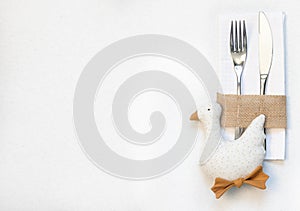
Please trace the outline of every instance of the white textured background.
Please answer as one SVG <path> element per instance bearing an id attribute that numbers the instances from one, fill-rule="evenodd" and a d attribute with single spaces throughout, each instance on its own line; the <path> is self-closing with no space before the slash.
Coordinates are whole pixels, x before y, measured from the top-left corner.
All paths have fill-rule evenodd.
<path id="1" fill-rule="evenodd" d="M 300 210 L 299 196 L 300 176 L 299 164 L 300 158 L 300 141 L 298 137 L 300 118 L 299 77 L 300 7 L 298 1 L 272 1 L 266 0 L 254 1 L 238 0 L 211 1 L 187 0 L 155 0 L 151 1 L 141 0 L 97 0 L 33 1 L 0 0 L 0 210 L 159 210 Z M 169 174 L 156 179 L 137 182 L 118 179 L 102 172 L 88 160 L 77 143 L 72 120 L 72 103 L 75 85 L 82 70 L 93 55 L 107 45 L 122 38 L 138 34 L 153 33 L 168 35 L 187 41 L 201 51 L 216 69 L 217 67 L 218 14 L 225 12 L 256 11 L 260 10 L 286 11 L 286 52 L 288 111 L 287 160 L 283 162 L 269 162 L 265 164 L 267 172 L 271 177 L 268 183 L 268 190 L 262 191 L 244 186 L 241 190 L 230 192 L 219 200 L 215 200 L 209 189 L 212 181 L 204 177 L 197 164 L 199 156 L 199 142 L 193 151 L 183 164 Z"/>

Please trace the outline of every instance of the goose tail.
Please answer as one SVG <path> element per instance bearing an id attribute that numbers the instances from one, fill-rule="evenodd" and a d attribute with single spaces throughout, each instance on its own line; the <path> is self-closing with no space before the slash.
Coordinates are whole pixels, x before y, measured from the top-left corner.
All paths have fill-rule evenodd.
<path id="1" fill-rule="evenodd" d="M 250 138 L 257 141 L 253 141 L 253 143 L 255 143 L 259 145 L 263 144 L 263 142 L 266 136 L 265 135 L 264 131 L 265 115 L 261 114 L 262 115 L 257 116 L 250 124 L 246 130 L 243 134 L 241 138 L 244 136 L 245 137 L 252 137 Z"/>

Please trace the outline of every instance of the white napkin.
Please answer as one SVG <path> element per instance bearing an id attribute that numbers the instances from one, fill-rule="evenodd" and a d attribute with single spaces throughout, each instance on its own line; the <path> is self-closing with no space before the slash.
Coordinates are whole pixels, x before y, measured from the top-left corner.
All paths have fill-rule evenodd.
<path id="1" fill-rule="evenodd" d="M 259 94 L 260 92 L 259 70 L 258 49 L 258 12 L 245 14 L 231 14 L 221 15 L 219 21 L 220 25 L 219 38 L 220 43 L 219 56 L 219 78 L 221 82 L 224 94 L 236 94 L 236 77 L 233 69 L 233 65 L 229 49 L 229 44 L 230 24 L 231 20 L 245 20 L 248 39 L 248 50 L 247 59 L 242 79 L 242 94 Z M 284 45 L 284 14 L 281 12 L 265 12 L 266 15 L 270 23 L 273 36 L 273 60 L 267 84 L 266 94 L 285 95 L 285 68 Z M 272 129 L 267 129 L 267 143 L 266 160 L 285 160 L 285 129 Z M 226 135 L 233 139 L 234 129 L 232 128 L 226 130 Z"/>

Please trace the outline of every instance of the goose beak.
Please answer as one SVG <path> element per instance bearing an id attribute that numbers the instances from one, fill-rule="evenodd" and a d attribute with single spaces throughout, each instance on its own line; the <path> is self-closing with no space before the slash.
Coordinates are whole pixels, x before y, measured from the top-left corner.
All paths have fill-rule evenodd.
<path id="1" fill-rule="evenodd" d="M 190 120 L 192 120 L 199 121 L 199 120 L 198 116 L 197 111 L 195 112 L 190 116 Z"/>

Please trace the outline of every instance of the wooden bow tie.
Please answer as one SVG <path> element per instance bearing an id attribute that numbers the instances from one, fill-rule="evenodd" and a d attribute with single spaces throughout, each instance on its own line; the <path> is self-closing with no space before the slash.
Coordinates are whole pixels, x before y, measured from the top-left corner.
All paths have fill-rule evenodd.
<path id="1" fill-rule="evenodd" d="M 234 186 L 240 188 L 244 183 L 262 189 L 266 189 L 266 187 L 265 182 L 268 180 L 269 176 L 263 172 L 263 170 L 262 166 L 258 166 L 254 171 L 250 173 L 247 177 L 243 178 L 239 178 L 235 180 L 231 181 L 226 180 L 221 178 L 217 178 L 215 179 L 215 183 L 213 187 L 211 189 L 215 194 L 217 199 L 221 197 L 225 192 Z"/>

